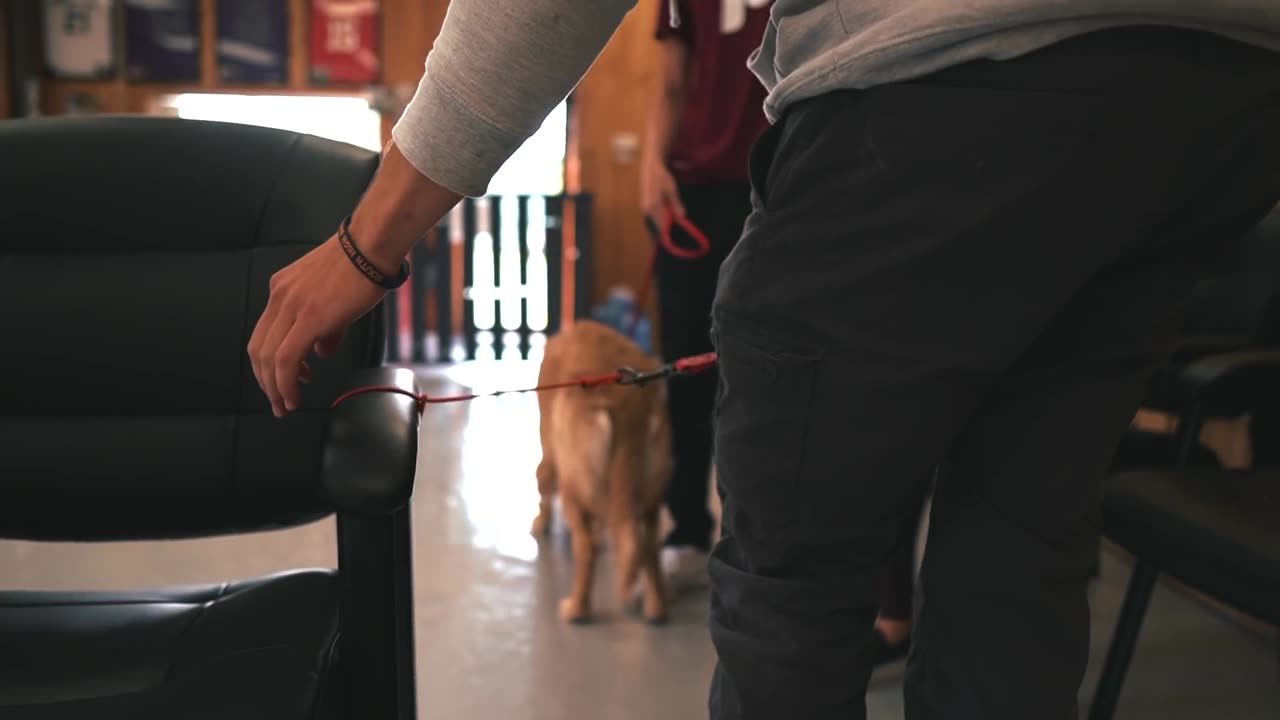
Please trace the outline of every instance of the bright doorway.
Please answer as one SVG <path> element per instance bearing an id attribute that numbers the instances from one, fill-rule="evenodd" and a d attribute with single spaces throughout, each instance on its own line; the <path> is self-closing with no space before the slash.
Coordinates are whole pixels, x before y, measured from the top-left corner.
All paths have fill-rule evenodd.
<path id="1" fill-rule="evenodd" d="M 343 96 L 226 94 L 220 93 L 185 93 L 169 97 L 160 104 L 162 108 L 182 118 L 250 124 L 299 132 L 344 142 L 376 152 L 382 150 L 381 117 L 364 98 Z"/>
<path id="2" fill-rule="evenodd" d="M 383 148 L 382 116 L 365 98 L 357 96 L 236 94 L 220 93 L 184 93 L 161 99 L 157 110 L 184 118 L 250 124 L 300 132 L 344 142 L 376 152 Z M 490 195 L 557 195 L 563 192 L 565 183 L 564 172 L 567 147 L 568 114 L 567 103 L 562 101 L 550 114 L 541 126 L 498 171 L 491 183 Z"/>

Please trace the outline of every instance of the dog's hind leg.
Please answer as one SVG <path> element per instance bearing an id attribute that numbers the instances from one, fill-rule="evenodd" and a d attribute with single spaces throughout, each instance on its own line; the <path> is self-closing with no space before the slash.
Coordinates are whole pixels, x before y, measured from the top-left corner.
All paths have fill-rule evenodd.
<path id="1" fill-rule="evenodd" d="M 561 600 L 560 611 L 562 619 L 576 623 L 586 622 L 590 615 L 590 592 L 593 580 L 597 550 L 593 539 L 591 518 L 583 507 L 570 494 L 562 498 L 563 514 L 571 532 L 574 567 L 573 587 L 570 595 Z"/>
<path id="2" fill-rule="evenodd" d="M 614 555 L 617 566 L 618 591 L 621 604 L 625 607 L 632 601 L 642 562 L 641 558 L 647 541 L 643 524 L 633 517 L 615 517 L 612 521 L 612 536 Z"/>
<path id="3" fill-rule="evenodd" d="M 640 535 L 639 562 L 640 568 L 646 579 L 643 600 L 643 613 L 646 620 L 654 624 L 665 622 L 667 618 L 667 601 L 665 585 L 659 562 L 660 544 L 659 512 L 653 511 L 646 514 L 641 522 L 642 528 Z"/>

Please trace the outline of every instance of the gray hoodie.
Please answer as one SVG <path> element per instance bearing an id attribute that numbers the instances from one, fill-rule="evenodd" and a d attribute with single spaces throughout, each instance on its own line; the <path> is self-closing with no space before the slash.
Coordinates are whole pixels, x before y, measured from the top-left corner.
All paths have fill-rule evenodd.
<path id="1" fill-rule="evenodd" d="M 775 0 L 768 29 L 749 65 L 769 92 L 764 111 L 775 121 L 790 103 L 837 89 L 860 88 L 909 79 L 973 59 L 1009 59 L 1084 32 L 1125 25 L 1156 24 L 1206 30 L 1280 51 L 1280 0 Z M 631 0 L 451 0 L 443 29 L 426 61 L 426 70 L 414 97 L 392 132 L 401 153 L 424 175 L 458 193 L 481 196 L 496 171 L 576 85 L 635 3 Z"/>

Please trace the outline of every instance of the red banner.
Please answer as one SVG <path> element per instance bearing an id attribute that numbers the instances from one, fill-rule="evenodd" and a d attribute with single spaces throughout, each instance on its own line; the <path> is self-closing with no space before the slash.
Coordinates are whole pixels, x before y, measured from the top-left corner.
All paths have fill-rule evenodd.
<path id="1" fill-rule="evenodd" d="M 379 16 L 379 0 L 311 0 L 310 35 L 310 72 L 313 82 L 319 84 L 371 84 L 378 82 L 380 71 L 378 20 Z"/>

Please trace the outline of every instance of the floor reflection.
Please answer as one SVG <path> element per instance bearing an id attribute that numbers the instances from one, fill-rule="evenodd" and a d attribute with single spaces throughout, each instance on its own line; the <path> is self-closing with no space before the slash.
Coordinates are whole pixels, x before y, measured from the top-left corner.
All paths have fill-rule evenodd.
<path id="1" fill-rule="evenodd" d="M 463 510 L 473 530 L 472 544 L 478 548 L 492 548 L 503 555 L 531 562 L 538 553 L 537 543 L 528 530 L 537 511 L 539 499 L 534 472 L 541 456 L 537 432 L 538 418 L 536 403 L 532 397 L 523 394 L 473 400 L 468 410 L 469 417 L 462 434 L 461 463 L 459 486 Z"/>

